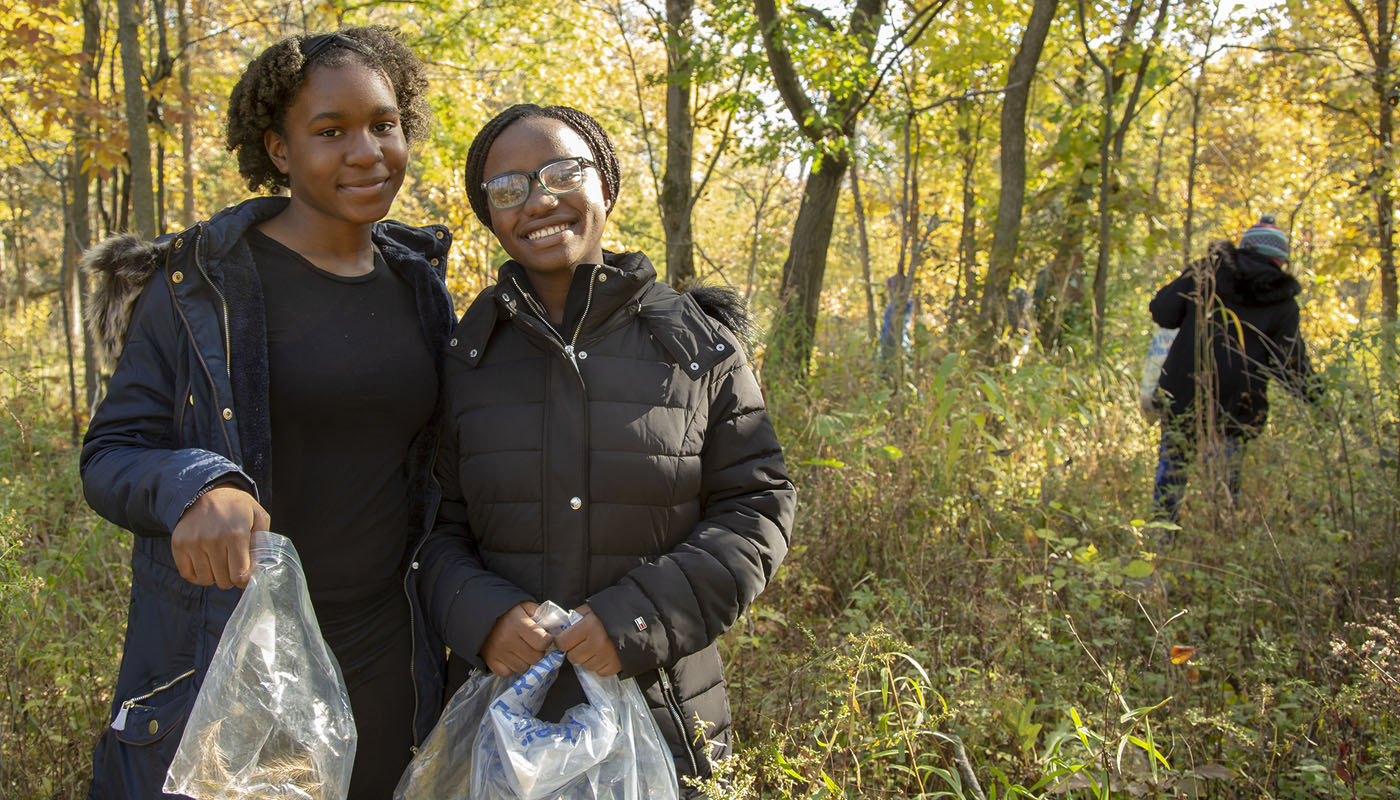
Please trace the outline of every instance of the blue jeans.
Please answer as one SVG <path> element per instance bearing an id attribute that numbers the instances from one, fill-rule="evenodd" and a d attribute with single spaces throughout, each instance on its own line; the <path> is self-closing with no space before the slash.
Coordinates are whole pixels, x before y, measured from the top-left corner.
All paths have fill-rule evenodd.
<path id="1" fill-rule="evenodd" d="M 1194 427 L 1189 421 L 1165 420 L 1162 425 L 1153 495 L 1154 516 L 1159 519 L 1166 519 L 1174 523 L 1178 520 L 1181 500 L 1188 482 L 1188 468 L 1197 450 Z M 1232 501 L 1237 501 L 1240 493 L 1240 465 L 1246 440 L 1238 434 L 1222 433 L 1219 447 L 1208 447 L 1205 457 L 1208 464 L 1222 468 Z"/>

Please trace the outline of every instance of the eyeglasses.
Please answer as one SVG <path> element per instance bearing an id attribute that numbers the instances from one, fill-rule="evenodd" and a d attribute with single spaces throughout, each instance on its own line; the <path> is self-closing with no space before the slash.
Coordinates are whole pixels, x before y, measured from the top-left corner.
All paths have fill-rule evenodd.
<path id="1" fill-rule="evenodd" d="M 573 192 L 582 186 L 585 175 L 584 168 L 597 167 L 596 163 L 584 157 L 570 157 L 552 161 L 531 172 L 513 171 L 500 174 L 482 183 L 481 187 L 485 192 L 492 207 L 499 209 L 508 209 L 526 203 L 533 183 L 537 182 L 545 192 L 551 195 L 561 195 Z"/>

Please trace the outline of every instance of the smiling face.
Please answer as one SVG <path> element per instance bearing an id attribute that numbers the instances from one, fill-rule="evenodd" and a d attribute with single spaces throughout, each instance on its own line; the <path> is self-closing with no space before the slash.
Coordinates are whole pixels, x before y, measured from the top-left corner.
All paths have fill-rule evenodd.
<path id="1" fill-rule="evenodd" d="M 275 166 L 289 177 L 292 203 L 288 210 L 304 225 L 367 225 L 385 217 L 403 181 L 409 153 L 392 86 L 383 73 L 355 61 L 338 66 L 312 67 L 285 114 L 283 131 L 266 131 L 265 146 Z"/>
<path id="2" fill-rule="evenodd" d="M 582 186 L 569 194 L 552 195 L 542 190 L 537 181 L 532 181 L 528 197 L 521 205 L 506 209 L 490 208 L 492 229 L 508 255 L 523 266 L 537 285 L 567 283 L 578 265 L 602 263 L 601 241 L 607 213 L 602 181 L 595 168 L 586 168 Z M 563 122 L 548 117 L 526 117 L 503 129 L 491 145 L 484 163 L 483 174 L 487 179 L 512 171 L 531 172 L 552 161 L 568 157 L 596 158 L 585 140 Z"/>

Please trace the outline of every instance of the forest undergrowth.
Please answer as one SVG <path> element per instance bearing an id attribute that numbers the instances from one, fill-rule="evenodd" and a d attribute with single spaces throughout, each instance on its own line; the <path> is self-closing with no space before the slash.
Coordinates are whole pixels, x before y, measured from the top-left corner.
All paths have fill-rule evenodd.
<path id="1" fill-rule="evenodd" d="M 863 342 L 823 354 L 809 386 L 770 390 L 769 401 L 801 495 L 792 549 L 776 581 L 724 639 L 739 748 L 722 769 L 715 797 L 1391 798 L 1400 780 L 1400 482 L 1395 458 L 1400 379 L 1378 359 L 1376 338 L 1358 334 L 1328 346 L 1327 399 L 1319 409 L 1276 395 L 1269 430 L 1248 447 L 1241 501 L 1232 507 L 1207 474 L 1194 473 L 1180 530 L 1146 522 L 1157 431 L 1135 408 L 1135 352 L 1027 354 L 1017 367 L 994 365 L 942 342 L 921 343 L 896 376 L 875 368 Z M 97 518 L 81 500 L 63 375 L 37 344 L 43 337 L 37 312 L 0 330 L 0 651 L 9 654 L 0 673 L 0 794 L 14 798 L 81 797 L 86 792 L 92 746 L 106 718 L 125 620 L 130 536 Z"/>
<path id="2" fill-rule="evenodd" d="M 792 552 L 779 579 L 726 642 L 733 699 L 744 744 L 735 797 L 1191 797 L 1242 798 L 1393 797 L 1400 782 L 1400 473 L 1395 462 L 1398 376 L 1380 365 L 1378 337 L 1356 334 L 1317 354 L 1328 389 L 1319 408 L 1275 392 L 1271 426 L 1248 447 L 1238 505 L 1198 465 L 1179 530 L 1147 522 L 1158 431 L 1136 409 L 1136 352 L 1030 354 L 1018 368 L 988 366 L 975 356 L 927 346 L 894 381 L 870 368 L 859 344 L 825 361 L 811 387 L 769 397 L 801 491 Z"/>

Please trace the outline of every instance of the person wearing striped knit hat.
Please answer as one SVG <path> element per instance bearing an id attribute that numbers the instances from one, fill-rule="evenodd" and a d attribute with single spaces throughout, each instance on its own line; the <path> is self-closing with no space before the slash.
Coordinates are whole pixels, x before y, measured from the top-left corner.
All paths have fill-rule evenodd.
<path id="1" fill-rule="evenodd" d="M 1238 246 L 1224 239 L 1210 243 L 1207 255 L 1159 290 L 1149 306 L 1155 324 L 1178 332 L 1163 363 L 1158 385 L 1166 399 L 1153 495 L 1154 517 L 1176 522 L 1187 482 L 1187 468 L 1197 449 L 1197 434 L 1207 432 L 1208 457 L 1220 458 L 1232 499 L 1239 498 L 1239 466 L 1245 444 L 1264 427 L 1268 410 L 1267 388 L 1271 376 L 1279 379 L 1290 392 L 1316 404 L 1321 392 L 1308 360 L 1307 348 L 1299 329 L 1299 282 L 1283 269 L 1291 254 L 1287 235 L 1267 213 L 1241 235 Z M 1197 374 L 1197 356 L 1209 341 L 1213 381 Z M 1197 387 L 1209 387 L 1213 408 L 1197 408 Z M 1198 304 L 1204 304 L 1215 313 L 1200 315 Z"/>

